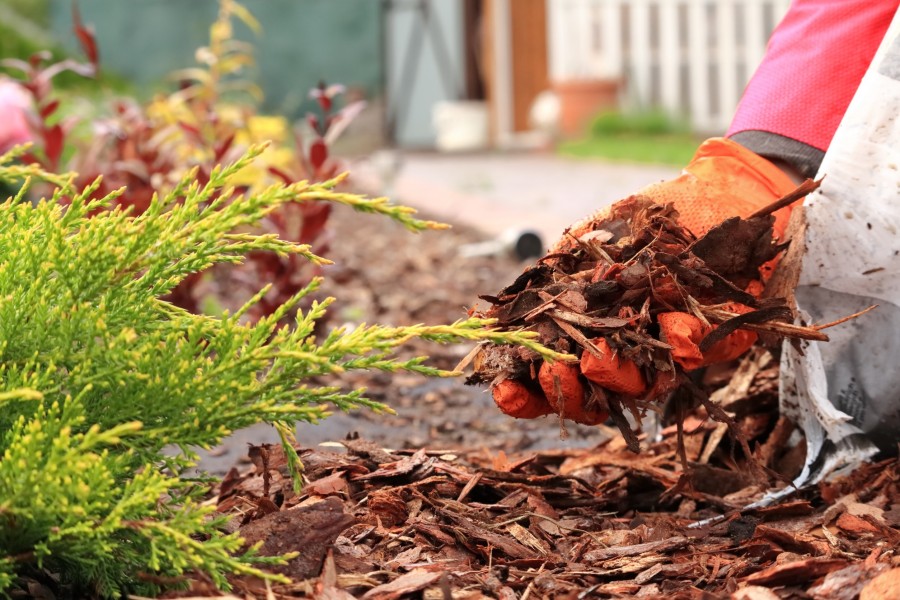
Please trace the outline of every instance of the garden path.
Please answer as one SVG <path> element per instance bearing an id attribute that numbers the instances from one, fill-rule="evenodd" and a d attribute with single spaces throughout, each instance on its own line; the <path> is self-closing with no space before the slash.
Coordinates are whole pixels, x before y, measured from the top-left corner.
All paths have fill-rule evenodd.
<path id="1" fill-rule="evenodd" d="M 417 208 L 433 217 L 478 228 L 489 235 L 499 235 L 509 229 L 534 229 L 547 242 L 557 239 L 568 225 L 598 209 L 630 195 L 643 187 L 676 176 L 679 170 L 669 166 L 614 163 L 604 161 L 567 158 L 544 152 L 464 153 L 456 154 L 426 152 L 401 154 L 383 150 L 351 166 L 351 173 L 364 188 L 390 196 L 397 201 Z M 384 182 L 396 168 L 393 182 Z"/>

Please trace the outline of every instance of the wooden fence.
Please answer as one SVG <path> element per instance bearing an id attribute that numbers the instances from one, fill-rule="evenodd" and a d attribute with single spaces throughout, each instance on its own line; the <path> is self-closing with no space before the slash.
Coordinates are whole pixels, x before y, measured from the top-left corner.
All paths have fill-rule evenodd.
<path id="1" fill-rule="evenodd" d="M 743 89 L 763 55 L 768 38 L 790 4 L 789 0 L 547 0 L 550 76 L 552 81 L 612 78 L 622 82 L 622 101 L 625 106 L 642 109 L 661 108 L 675 116 L 687 118 L 696 131 L 706 134 L 723 134 L 732 116 Z"/>

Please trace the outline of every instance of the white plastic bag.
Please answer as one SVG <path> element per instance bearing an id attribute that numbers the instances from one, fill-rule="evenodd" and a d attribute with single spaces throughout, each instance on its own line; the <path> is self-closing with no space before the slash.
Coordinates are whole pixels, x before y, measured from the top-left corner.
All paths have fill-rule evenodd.
<path id="1" fill-rule="evenodd" d="M 821 188 L 805 200 L 806 244 L 796 295 L 799 311 L 807 323 L 826 323 L 877 304 L 879 308 L 850 322 L 828 330 L 831 342 L 803 344 L 802 354 L 786 341 L 781 359 L 781 412 L 794 419 L 806 434 L 807 462 L 795 485 L 816 483 L 842 467 L 854 467 L 880 449 L 896 451 L 900 436 L 900 17 L 898 13 L 847 111 L 820 168 L 819 177 L 825 177 Z"/>

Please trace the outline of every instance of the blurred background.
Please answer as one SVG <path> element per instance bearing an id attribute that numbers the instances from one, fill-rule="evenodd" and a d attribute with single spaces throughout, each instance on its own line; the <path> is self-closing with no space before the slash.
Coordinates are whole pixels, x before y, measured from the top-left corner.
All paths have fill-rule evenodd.
<path id="1" fill-rule="evenodd" d="M 701 134 L 720 133 L 727 125 L 743 87 L 763 53 L 770 32 L 789 4 L 788 0 L 368 0 L 249 0 L 244 4 L 262 25 L 263 35 L 239 34 L 257 47 L 259 79 L 266 93 L 266 110 L 299 117 L 306 107 L 306 90 L 320 79 L 343 82 L 356 95 L 378 101 L 372 112 L 387 140 L 405 148 L 515 146 L 536 128 L 550 125 L 556 107 L 562 132 L 573 137 L 583 133 L 589 117 L 607 108 L 629 112 L 662 110 L 676 121 L 686 120 Z M 104 55 L 104 65 L 146 91 L 159 84 L 172 71 L 192 61 L 195 48 L 203 44 L 218 6 L 214 0 L 136 0 L 125 3 L 114 0 L 83 0 L 80 4 L 85 21 L 94 25 L 100 47 L 115 50 Z M 7 28 L 26 19 L 30 27 L 16 29 L 40 45 L 35 30 L 73 50 L 71 0 L 5 0 L 8 14 L 2 15 Z M 449 129 L 462 129 L 463 122 L 472 132 L 471 139 L 453 141 Z M 474 130 L 483 126 L 489 130 L 476 138 Z"/>
<path id="2" fill-rule="evenodd" d="M 359 180 L 444 216 L 465 217 L 467 207 L 487 209 L 489 218 L 477 220 L 493 232 L 530 226 L 547 238 L 557 236 L 568 222 L 653 182 L 668 177 L 689 159 L 701 138 L 724 133 L 745 84 L 763 55 L 766 40 L 790 2 L 784 0 L 248 0 L 243 3 L 260 24 L 259 32 L 239 24 L 234 36 L 253 45 L 255 80 L 262 91 L 262 111 L 296 120 L 308 113 L 312 103 L 307 91 L 321 80 L 345 85 L 344 101 L 366 100 L 366 106 L 335 145 L 335 152 L 351 162 Z M 196 49 L 204 45 L 219 6 L 216 0 L 80 0 L 81 18 L 95 30 L 103 69 L 113 87 L 146 97 L 173 83 L 169 74 L 194 62 Z M 77 54 L 71 0 L 0 0 L 0 55 L 24 57 L 42 48 Z M 546 217 L 535 224 L 535 212 Z"/>
<path id="3" fill-rule="evenodd" d="M 790 0 L 247 0 L 241 4 L 253 18 L 251 25 L 236 18 L 232 38 L 250 48 L 242 77 L 255 82 L 257 111 L 303 127 L 317 101 L 308 92 L 320 82 L 344 85 L 338 103 L 357 107 L 328 141 L 333 156 L 340 157 L 361 187 L 421 208 L 440 219 L 469 221 L 496 236 L 529 228 L 546 241 L 556 237 L 573 221 L 649 184 L 672 176 L 689 160 L 702 138 L 724 134 L 744 87 L 762 57 L 768 37 L 788 6 Z M 205 61 L 202 52 L 221 7 L 217 0 L 79 0 L 81 19 L 95 34 L 103 75 L 100 86 L 67 72 L 57 78 L 57 87 L 79 86 L 89 100 L 82 113 L 102 104 L 104 90 L 145 100 L 176 88 L 178 73 Z M 51 49 L 55 58 L 79 54 L 72 0 L 0 0 L 0 58 L 27 57 L 38 50 Z"/>

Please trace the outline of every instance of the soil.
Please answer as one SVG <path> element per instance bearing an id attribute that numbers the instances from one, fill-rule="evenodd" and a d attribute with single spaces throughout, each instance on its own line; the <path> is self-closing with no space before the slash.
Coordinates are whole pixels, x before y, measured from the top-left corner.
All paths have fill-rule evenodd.
<path id="1" fill-rule="evenodd" d="M 460 249 L 487 240 L 486 234 L 467 226 L 452 224 L 451 229 L 414 234 L 386 218 L 356 212 L 338 205 L 328 223 L 328 248 L 322 253 L 335 263 L 323 269 L 324 282 L 318 297 L 336 297 L 326 328 L 372 323 L 387 325 L 448 324 L 467 317 L 467 310 L 479 302 L 477 295 L 492 293 L 519 275 L 528 264 L 507 255 L 465 257 Z M 588 446 L 603 438 L 597 429 L 566 422 L 564 429 L 554 416 L 528 421 L 510 419 L 498 411 L 485 387 L 464 386 L 462 378 L 433 379 L 413 374 L 391 375 L 379 372 L 355 372 L 322 384 L 341 385 L 349 389 L 365 387 L 369 398 L 382 402 L 396 411 L 397 415 L 379 415 L 363 409 L 334 415 L 318 425 L 299 424 L 296 436 L 307 447 L 358 435 L 391 449 L 430 447 L 451 450 L 485 447 L 510 452 L 529 449 Z M 246 461 L 247 443 L 277 442 L 277 436 L 269 426 L 261 425 L 234 434 L 221 448 L 202 454 L 201 469 L 221 476 L 239 461 Z M 428 355 L 432 366 L 452 370 L 473 347 L 469 345 L 439 345 L 415 341 L 403 352 L 407 356 Z"/>

